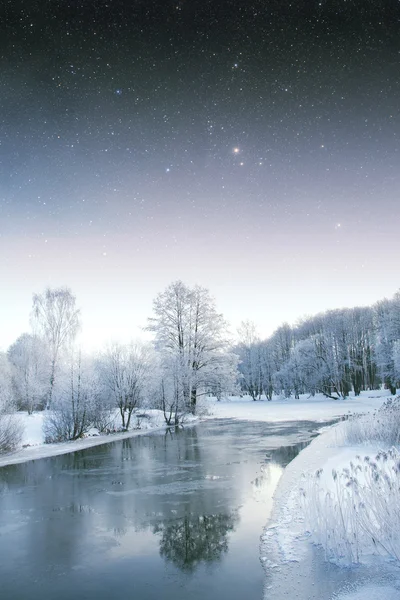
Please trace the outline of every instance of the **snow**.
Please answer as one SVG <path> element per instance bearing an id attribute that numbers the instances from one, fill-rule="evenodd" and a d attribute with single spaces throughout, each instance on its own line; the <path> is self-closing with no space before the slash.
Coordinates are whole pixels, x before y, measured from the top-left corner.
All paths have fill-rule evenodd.
<path id="1" fill-rule="evenodd" d="M 274 495 L 274 507 L 270 521 L 261 539 L 261 557 L 268 579 L 268 593 L 265 598 L 275 597 L 279 598 L 293 595 L 294 589 L 299 598 L 326 600 L 391 600 L 400 598 L 400 581 L 398 575 L 398 567 L 383 557 L 373 555 L 365 556 L 358 568 L 348 569 L 327 563 L 323 551 L 314 546 L 304 518 L 304 511 L 301 499 L 301 489 L 304 485 L 304 475 L 322 469 L 321 485 L 327 491 L 334 492 L 335 484 L 331 474 L 333 469 L 340 471 L 342 467 L 348 467 L 350 462 L 355 460 L 357 455 L 363 456 L 367 455 L 375 456 L 379 450 L 378 446 L 369 444 L 347 447 L 342 445 L 344 437 L 343 431 L 348 423 L 342 422 L 327 429 L 296 457 L 286 468 Z M 271 589 L 276 593 L 271 595 Z M 374 404 L 371 408 L 379 407 Z"/>
<path id="2" fill-rule="evenodd" d="M 162 430 L 166 427 L 162 411 L 153 409 L 144 411 L 148 418 L 140 418 L 140 429 L 132 429 L 127 432 L 120 432 L 109 434 L 99 434 L 97 430 L 93 429 L 88 436 L 78 440 L 54 444 L 45 444 L 42 425 L 47 412 L 36 413 L 29 415 L 25 412 L 16 414 L 16 417 L 21 424 L 24 430 L 20 448 L 13 453 L 0 456 L 0 467 L 11 464 L 15 464 L 37 459 L 64 454 L 107 443 L 109 443 L 134 436 L 146 434 L 150 431 Z"/>
<path id="3" fill-rule="evenodd" d="M 23 428 L 22 447 L 44 445 L 43 422 L 44 412 L 30 414 L 24 413 L 17 413 L 16 417 L 22 426 Z"/>
<path id="4" fill-rule="evenodd" d="M 249 397 L 233 397 L 220 402 L 214 400 L 210 402 L 210 409 L 214 418 L 234 418 L 243 420 L 277 422 L 284 421 L 311 421 L 322 422 L 329 421 L 347 414 L 368 412 L 379 408 L 390 395 L 387 390 L 362 393 L 359 397 L 350 396 L 346 399 L 334 400 L 327 398 L 320 393 L 312 397 L 305 394 L 301 396 L 299 400 L 292 398 L 254 401 Z"/>
<path id="5" fill-rule="evenodd" d="M 326 562 L 322 552 L 315 549 L 306 530 L 301 502 L 300 488 L 304 483 L 304 472 L 313 473 L 323 467 L 322 483 L 329 488 L 331 480 L 327 474 L 346 465 L 358 454 L 375 454 L 380 449 L 375 446 L 344 446 L 341 431 L 346 423 L 342 422 L 328 428 L 306 448 L 287 466 L 275 492 L 271 520 L 261 539 L 261 559 L 267 575 L 266 597 L 295 597 L 312 600 L 400 600 L 400 582 L 397 569 L 380 559 L 355 569 L 343 569 Z M 208 400 L 208 416 L 203 418 L 232 419 L 272 422 L 305 421 L 327 422 L 348 414 L 369 412 L 378 409 L 390 395 L 387 391 L 376 391 L 343 400 L 328 399 L 321 395 L 313 397 L 303 396 L 298 400 L 292 398 L 254 401 L 250 398 L 231 398 L 219 402 L 214 399 Z M 79 441 L 44 445 L 42 428 L 44 413 L 30 415 L 19 413 L 17 417 L 25 428 L 21 446 L 15 453 L 0 457 L 0 466 L 76 451 L 94 446 L 166 428 L 161 411 L 146 411 L 148 418 L 141 419 L 141 430 L 135 429 L 128 432 L 105 435 L 94 434 Z"/>
<path id="6" fill-rule="evenodd" d="M 207 401 L 208 418 L 232 418 L 244 420 L 273 422 L 288 421 L 308 421 L 325 422 L 339 417 L 346 414 L 365 412 L 379 408 L 389 395 L 386 391 L 376 391 L 366 393 L 357 398 L 351 397 L 345 400 L 334 400 L 328 399 L 322 395 L 311 397 L 304 395 L 298 400 L 292 399 L 274 399 L 270 401 L 263 400 L 254 402 L 250 397 L 231 397 L 220 402 L 213 398 Z M 44 439 L 42 427 L 45 413 L 35 413 L 31 415 L 24 413 L 17 413 L 16 417 L 20 422 L 24 430 L 21 446 L 16 452 L 0 457 L 0 467 L 11 464 L 67 453 L 145 433 L 151 430 L 165 428 L 165 423 L 161 411 L 153 409 L 144 411 L 149 416 L 140 420 L 140 429 L 132 428 L 129 432 L 117 433 L 110 435 L 100 434 L 95 430 L 88 436 L 80 440 L 56 444 L 44 444 Z M 194 418 L 187 418 L 188 422 Z"/>
<path id="7" fill-rule="evenodd" d="M 372 585 L 371 584 L 363 586 L 354 592 L 344 593 L 334 597 L 334 600 L 399 600 L 400 594 L 400 587 L 393 588 L 395 587 Z"/>

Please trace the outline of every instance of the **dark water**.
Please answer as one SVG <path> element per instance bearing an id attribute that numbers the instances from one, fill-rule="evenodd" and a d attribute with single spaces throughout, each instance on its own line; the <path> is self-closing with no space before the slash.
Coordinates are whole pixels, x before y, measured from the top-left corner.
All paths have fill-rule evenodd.
<path id="1" fill-rule="evenodd" d="M 271 495 L 284 467 L 310 439 L 316 426 L 312 423 L 272 424 L 230 421 L 211 421 L 181 431 L 137 437 L 65 455 L 2 468 L 0 474 L 0 600 L 56 600 L 163 599 L 254 600 L 262 598 L 264 575 L 259 558 L 259 540 L 271 506 Z"/>

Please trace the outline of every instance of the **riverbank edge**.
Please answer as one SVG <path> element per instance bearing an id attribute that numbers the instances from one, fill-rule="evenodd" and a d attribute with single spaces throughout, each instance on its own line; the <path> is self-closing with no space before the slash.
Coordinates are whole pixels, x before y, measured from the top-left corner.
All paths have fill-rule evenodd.
<path id="1" fill-rule="evenodd" d="M 205 414 L 185 422 L 185 426 L 211 419 L 235 419 L 274 423 L 292 421 L 312 421 L 322 423 L 326 423 L 347 414 L 368 411 L 376 408 L 389 397 L 380 391 L 372 397 L 370 393 L 358 401 L 354 398 L 339 406 L 336 401 L 330 403 L 324 398 L 314 398 L 310 400 L 309 396 L 305 395 L 295 402 L 284 401 L 262 402 L 244 401 L 240 398 L 231 398 L 227 401 L 218 402 L 209 400 L 205 407 Z M 0 468 L 8 465 L 17 464 L 64 454 L 141 435 L 165 431 L 168 427 L 161 416 L 161 411 L 157 411 L 162 424 L 155 423 L 154 426 L 141 429 L 133 429 L 127 432 L 104 434 L 86 437 L 80 440 L 49 444 L 39 443 L 35 440 L 32 444 L 28 435 L 29 445 L 11 453 L 0 455 Z"/>
<path id="2" fill-rule="evenodd" d="M 86 437 L 79 440 L 63 442 L 56 444 L 47 444 L 20 449 L 18 451 L 0 456 L 0 468 L 16 464 L 57 456 L 74 452 L 134 437 L 159 433 L 163 432 L 170 427 L 166 424 L 142 430 L 136 429 L 125 432 L 121 432 L 106 434 L 102 434 Z"/>
<path id="3" fill-rule="evenodd" d="M 375 564 L 366 562 L 352 567 L 343 568 L 327 560 L 322 549 L 314 544 L 305 529 L 300 502 L 300 492 L 303 474 L 314 473 L 319 469 L 324 468 L 328 460 L 334 459 L 346 446 L 340 442 L 343 438 L 341 430 L 346 427 L 343 421 L 323 428 L 319 435 L 288 464 L 274 492 L 272 510 L 261 537 L 260 548 L 260 556 L 266 576 L 265 598 L 269 598 L 271 593 L 276 593 L 278 598 L 288 596 L 311 600 L 326 600 L 352 598 L 353 593 L 365 590 L 365 600 L 374 597 L 368 595 L 370 584 L 383 589 L 389 582 L 391 592 L 398 593 L 400 582 L 398 578 L 398 569 L 383 561 L 377 560 Z M 359 453 L 367 452 L 370 447 L 359 445 Z"/>

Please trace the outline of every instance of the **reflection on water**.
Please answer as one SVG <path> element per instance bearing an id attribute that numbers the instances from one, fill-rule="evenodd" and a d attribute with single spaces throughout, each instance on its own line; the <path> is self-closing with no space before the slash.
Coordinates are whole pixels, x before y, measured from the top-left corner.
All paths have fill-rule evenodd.
<path id="1" fill-rule="evenodd" d="M 234 530 L 238 518 L 237 514 L 219 514 L 215 515 L 208 515 L 186 516 L 176 522 L 159 524 L 154 528 L 154 533 L 161 533 L 160 550 L 161 555 L 183 571 L 188 572 L 194 571 L 200 562 L 211 563 L 220 560 L 222 555 L 228 551 L 228 533 Z"/>
<path id="2" fill-rule="evenodd" d="M 107 599 L 117 591 L 119 596 L 136 597 L 142 600 L 157 598 L 191 599 L 228 597 L 232 599 L 261 598 L 264 576 L 258 557 L 259 537 L 267 520 L 273 491 L 284 467 L 310 438 L 315 424 L 274 424 L 213 421 L 188 429 L 128 439 L 70 454 L 0 469 L 0 565 L 1 599 L 66 600 L 76 596 L 77 588 L 81 599 Z"/>

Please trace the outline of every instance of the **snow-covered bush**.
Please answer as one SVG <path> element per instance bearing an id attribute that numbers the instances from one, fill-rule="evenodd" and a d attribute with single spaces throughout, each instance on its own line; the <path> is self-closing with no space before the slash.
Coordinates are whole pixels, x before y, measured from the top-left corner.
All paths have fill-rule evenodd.
<path id="1" fill-rule="evenodd" d="M 388 399 L 379 410 L 372 414 L 354 416 L 340 426 L 338 443 L 348 445 L 379 445 L 384 448 L 372 459 L 366 455 L 363 459 L 358 456 L 356 461 L 340 471 L 333 470 L 331 480 L 320 470 L 313 476 L 306 477 L 302 492 L 306 522 L 315 542 L 324 548 L 328 558 L 337 563 L 357 563 L 364 554 L 383 553 L 400 562 L 400 397 Z"/>
<path id="2" fill-rule="evenodd" d="M 53 410 L 46 415 L 43 426 L 45 438 L 45 443 L 55 443 L 78 439 L 82 437 L 89 431 L 92 426 L 92 416 L 89 412 L 86 407 L 80 406 L 74 407 L 71 403 L 64 401 L 54 403 Z"/>
<path id="3" fill-rule="evenodd" d="M 21 441 L 23 430 L 20 424 L 11 413 L 14 410 L 11 383 L 11 369 L 6 355 L 1 352 L 0 355 L 0 453 L 9 452 L 15 449 Z"/>
<path id="4" fill-rule="evenodd" d="M 115 410 L 99 404 L 98 407 L 94 406 L 92 421 L 92 426 L 102 433 L 113 431 L 117 429 L 117 416 Z"/>
<path id="5" fill-rule="evenodd" d="M 29 414 L 38 409 L 43 409 L 46 403 L 46 397 L 48 390 L 50 375 L 48 349 L 44 341 L 37 336 L 25 333 L 20 336 L 8 350 L 8 356 L 12 369 L 11 373 L 12 377 L 12 384 L 13 392 L 16 408 L 20 410 L 27 410 Z"/>
<path id="6" fill-rule="evenodd" d="M 327 558 L 339 564 L 347 564 L 358 563 L 364 554 L 380 554 L 387 555 L 400 563 L 400 452 L 394 447 L 389 450 L 380 452 L 372 459 L 367 456 L 363 459 L 358 456 L 354 462 L 340 472 L 332 470 L 332 480 L 324 479 L 322 469 L 314 475 L 306 478 L 302 492 L 304 511 L 306 524 L 315 542 L 324 548 Z"/>
<path id="7" fill-rule="evenodd" d="M 59 442 L 78 439 L 84 436 L 94 424 L 94 411 L 99 393 L 99 385 L 91 361 L 84 359 L 79 351 L 77 354 L 71 353 L 69 368 L 65 375 L 65 380 L 63 388 L 59 396 L 54 398 L 52 409 L 45 418 L 43 426 L 46 443 Z"/>
<path id="8" fill-rule="evenodd" d="M 380 409 L 372 414 L 362 415 L 355 415 L 347 421 L 346 426 L 343 430 L 343 441 L 347 444 L 361 444 L 377 442 L 385 447 L 396 446 L 400 446 L 400 395 L 395 398 L 389 398 L 380 408 Z"/>
<path id="9" fill-rule="evenodd" d="M 22 438 L 23 430 L 20 424 L 13 415 L 8 414 L 3 412 L 4 413 L 0 413 L 0 453 L 4 453 L 13 451 L 20 443 Z"/>

